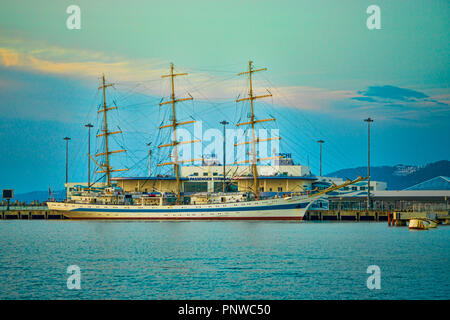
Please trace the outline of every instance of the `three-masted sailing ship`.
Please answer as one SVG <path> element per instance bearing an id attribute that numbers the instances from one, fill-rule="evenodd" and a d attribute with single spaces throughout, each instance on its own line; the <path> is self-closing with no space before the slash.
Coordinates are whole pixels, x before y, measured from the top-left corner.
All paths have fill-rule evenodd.
<path id="1" fill-rule="evenodd" d="M 98 113 L 103 115 L 103 123 L 101 131 L 96 137 L 104 139 L 104 151 L 95 155 L 98 160 L 89 155 L 99 168 L 98 173 L 104 173 L 106 177 L 106 186 L 99 191 L 90 186 L 77 195 L 71 197 L 69 201 L 58 202 L 54 201 L 47 202 L 49 209 L 63 212 L 65 217 L 72 219 L 184 219 L 193 220 L 197 219 L 264 220 L 301 220 L 312 203 L 327 193 L 366 179 L 359 177 L 355 180 L 346 182 L 338 186 L 334 185 L 324 190 L 308 193 L 294 193 L 288 196 L 260 197 L 257 162 L 280 158 L 281 156 L 258 158 L 257 143 L 281 138 L 278 137 L 261 139 L 256 136 L 255 129 L 256 124 L 269 121 L 275 121 L 275 118 L 257 120 L 255 116 L 254 100 L 271 97 L 271 94 L 255 95 L 253 91 L 253 73 L 266 70 L 266 68 L 255 69 L 251 60 L 248 65 L 248 70 L 237 75 L 248 75 L 249 83 L 248 96 L 235 101 L 250 101 L 249 121 L 238 123 L 237 126 L 248 126 L 251 131 L 251 139 L 234 145 L 251 145 L 249 159 L 235 162 L 234 165 L 249 164 L 253 181 L 253 192 L 237 192 L 229 193 L 221 192 L 209 193 L 208 198 L 213 200 L 208 203 L 196 203 L 194 193 L 187 196 L 183 194 L 180 181 L 180 165 L 186 162 L 198 161 L 203 159 L 180 159 L 178 151 L 179 145 L 198 142 L 200 140 L 184 141 L 179 141 L 177 135 L 177 127 L 195 122 L 195 120 L 183 121 L 178 121 L 176 115 L 176 103 L 184 101 L 192 100 L 192 97 L 180 98 L 175 95 L 174 78 L 187 75 L 187 73 L 174 73 L 174 65 L 170 64 L 170 73 L 161 77 L 170 79 L 171 89 L 170 100 L 161 102 L 160 106 L 167 105 L 171 106 L 172 111 L 170 122 L 158 128 L 162 130 L 170 128 L 172 139 L 170 143 L 159 145 L 157 149 L 171 147 L 173 151 L 170 162 L 158 164 L 158 166 L 173 166 L 173 172 L 176 179 L 176 192 L 167 194 L 162 193 L 157 197 L 152 197 L 150 204 L 143 199 L 148 195 L 142 193 L 140 202 L 137 193 L 128 194 L 111 183 L 111 173 L 127 170 L 113 168 L 110 163 L 110 155 L 126 150 L 110 150 L 108 137 L 122 131 L 109 131 L 108 124 L 108 112 L 117 108 L 117 106 L 108 107 L 106 101 L 106 88 L 114 84 L 107 84 L 103 75 L 101 88 L 103 95 L 103 103 Z"/>

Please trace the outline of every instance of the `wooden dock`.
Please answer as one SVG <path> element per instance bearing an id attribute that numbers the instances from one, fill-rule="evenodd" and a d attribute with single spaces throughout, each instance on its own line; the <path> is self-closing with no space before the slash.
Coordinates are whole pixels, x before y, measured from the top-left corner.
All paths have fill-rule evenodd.
<path id="1" fill-rule="evenodd" d="M 308 210 L 303 220 L 314 221 L 325 221 L 329 220 L 334 221 L 388 221 L 388 211 L 372 210 L 368 211 L 362 210 Z"/>
<path id="2" fill-rule="evenodd" d="M 1 215 L 1 219 L 29 220 L 38 219 L 44 220 L 51 219 L 66 219 L 60 212 L 52 211 L 54 210 L 49 210 L 47 206 L 10 206 L 9 210 L 5 207 L 0 208 Z"/>
<path id="3" fill-rule="evenodd" d="M 434 211 L 423 211 L 417 212 L 411 211 L 403 212 L 399 211 L 395 212 L 382 210 L 345 210 L 308 210 L 303 220 L 316 221 L 324 221 L 328 220 L 337 221 L 381 221 L 392 222 L 397 226 L 406 226 L 406 222 L 413 218 L 424 218 L 436 220 L 440 223 L 450 223 L 450 213 L 448 210 Z"/>
<path id="4" fill-rule="evenodd" d="M 424 218 L 436 220 L 440 223 L 450 224 L 450 211 L 416 212 L 396 212 L 376 210 L 349 210 L 345 211 L 341 210 L 308 210 L 303 220 L 312 221 L 385 221 L 396 226 L 406 226 L 407 221 L 413 218 Z M 44 220 L 53 219 L 66 219 L 60 212 L 48 209 L 48 206 L 11 206 L 8 211 L 6 207 L 0 207 L 1 219 L 31 220 L 38 219 Z"/>

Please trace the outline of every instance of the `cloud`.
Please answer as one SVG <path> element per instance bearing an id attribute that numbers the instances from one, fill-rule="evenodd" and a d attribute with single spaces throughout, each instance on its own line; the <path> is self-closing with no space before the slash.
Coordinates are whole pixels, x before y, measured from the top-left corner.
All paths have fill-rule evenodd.
<path id="1" fill-rule="evenodd" d="M 0 37 L 0 67 L 48 75 L 64 76 L 81 79 L 87 82 L 97 82 L 100 75 L 104 72 L 108 80 L 123 85 L 122 89 L 155 97 L 168 96 L 170 90 L 167 79 L 161 79 L 161 75 L 168 74 L 169 62 L 162 59 L 153 58 L 139 59 L 131 59 L 88 50 L 82 50 L 52 46 L 42 42 L 22 38 L 9 39 Z M 389 85 L 371 86 L 361 90 L 336 90 L 317 87 L 290 85 L 292 86 L 276 86 L 258 76 L 254 81 L 254 94 L 261 95 L 272 94 L 271 98 L 258 100 L 258 102 L 264 102 L 278 106 L 310 111 L 332 113 L 340 117 L 357 117 L 378 115 L 383 118 L 416 119 L 426 113 L 448 113 L 450 98 L 447 88 L 430 95 L 416 90 Z M 178 97 L 192 95 L 195 100 L 214 103 L 220 101 L 233 104 L 238 97 L 242 98 L 248 94 L 248 79 L 231 74 L 227 76 L 202 71 L 190 70 L 176 70 L 176 72 L 189 72 L 188 77 L 176 77 L 176 93 Z M 0 82 L 0 87 L 7 88 L 4 82 Z M 86 83 L 95 87 L 97 84 Z"/>
<path id="2" fill-rule="evenodd" d="M 0 52 L 1 62 L 5 67 L 15 66 L 19 64 L 19 57 L 18 53 L 13 50 L 6 49 L 4 48 L 0 48 Z"/>
<path id="3" fill-rule="evenodd" d="M 161 59 L 152 58 L 131 60 L 120 56 L 108 56 L 101 52 L 85 50 L 78 50 L 48 45 L 44 43 L 25 39 L 8 39 L 0 38 L 0 65 L 6 68 L 16 69 L 28 72 L 74 77 L 98 81 L 98 77 L 105 72 L 108 80 L 123 83 L 128 82 L 133 83 L 157 80 L 162 82 L 161 75 L 168 73 L 169 62 Z M 325 110 L 336 100 L 349 98 L 355 95 L 355 91 L 340 91 L 308 86 L 280 86 L 276 87 L 264 80 L 254 79 L 254 91 L 256 95 L 267 94 L 269 89 L 272 95 L 271 99 L 260 100 L 278 105 L 306 110 Z M 232 104 L 237 97 L 242 97 L 248 94 L 248 79 L 244 77 L 225 77 L 211 73 L 188 70 L 190 76 L 177 78 L 176 91 L 180 95 L 192 94 L 196 100 L 219 101 L 228 101 Z M 144 84 L 136 85 L 133 90 L 142 94 L 161 96 L 168 95 L 168 92 L 162 92 L 160 86 Z M 186 70 L 176 70 L 182 72 Z"/>
<path id="4" fill-rule="evenodd" d="M 323 88 L 303 86 L 284 86 L 286 87 L 270 88 L 274 96 L 274 104 L 305 110 L 324 111 L 330 108 L 334 101 L 343 100 L 350 98 L 356 93 L 350 90 L 331 90 Z"/>
<path id="5" fill-rule="evenodd" d="M 0 50 L 0 64 L 7 68 L 13 68 L 27 71 L 59 75 L 67 75 L 75 77 L 98 77 L 102 73 L 106 73 L 113 77 L 128 80 L 132 74 L 137 79 L 148 78 L 149 74 L 159 72 L 160 74 L 163 70 L 155 70 L 152 65 L 159 63 L 152 59 L 137 61 L 132 62 L 128 60 L 117 58 L 108 58 L 99 60 L 99 54 L 94 52 L 90 55 L 86 52 L 79 54 L 78 52 L 56 48 L 31 52 L 21 52 L 15 49 L 2 47 Z M 44 55 L 45 58 L 39 57 Z"/>
<path id="6" fill-rule="evenodd" d="M 353 97 L 350 99 L 360 101 L 372 102 L 376 102 L 377 101 L 373 98 L 369 97 Z"/>
<path id="7" fill-rule="evenodd" d="M 365 90 L 358 91 L 359 96 L 353 97 L 350 99 L 362 102 L 372 102 L 378 104 L 383 104 L 388 107 L 408 107 L 412 108 L 417 107 L 433 107 L 438 106 L 447 107 L 449 98 L 448 94 L 444 94 L 432 97 L 422 92 L 410 89 L 398 87 L 390 85 L 386 85 L 382 86 L 370 86 Z"/>
<path id="8" fill-rule="evenodd" d="M 345 112 L 344 101 L 336 102 L 334 106 L 335 110 L 339 109 L 343 110 L 345 114 L 351 117 L 374 116 L 384 120 L 406 121 L 419 124 L 427 120 L 433 120 L 448 119 L 450 113 L 449 102 L 450 98 L 447 89 L 440 89 L 438 94 L 432 95 L 419 91 L 411 89 L 398 87 L 391 85 L 384 85 L 382 86 L 370 86 L 366 89 L 357 91 L 356 96 L 350 98 L 347 108 L 350 112 Z"/>
<path id="9" fill-rule="evenodd" d="M 390 85 L 386 85 L 384 86 L 371 86 L 366 90 L 357 92 L 365 97 L 371 97 L 385 99 L 392 99 L 397 100 L 408 101 L 416 99 L 423 99 L 429 96 L 421 92 L 409 89 L 402 88 Z"/>

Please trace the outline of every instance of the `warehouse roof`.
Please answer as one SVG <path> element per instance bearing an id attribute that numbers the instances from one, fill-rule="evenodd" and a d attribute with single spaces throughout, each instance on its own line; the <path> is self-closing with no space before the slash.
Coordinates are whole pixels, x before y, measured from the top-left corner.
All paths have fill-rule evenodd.
<path id="1" fill-rule="evenodd" d="M 405 189 L 406 190 L 450 190 L 450 177 L 442 176 L 437 176 L 437 177 L 430 179 L 410 187 Z"/>

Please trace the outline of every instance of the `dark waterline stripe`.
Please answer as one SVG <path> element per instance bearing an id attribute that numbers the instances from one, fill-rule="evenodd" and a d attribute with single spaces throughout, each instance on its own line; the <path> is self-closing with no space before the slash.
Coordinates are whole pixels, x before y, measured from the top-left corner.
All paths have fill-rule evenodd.
<path id="1" fill-rule="evenodd" d="M 151 218 L 145 217 L 92 217 L 94 218 L 86 217 L 88 218 L 80 217 L 72 217 L 67 219 L 74 220 L 183 220 L 187 221 L 192 220 L 273 220 L 271 221 L 280 220 L 295 220 L 300 221 L 304 218 L 296 215 L 295 217 L 154 217 L 156 218 L 150 217 Z"/>

